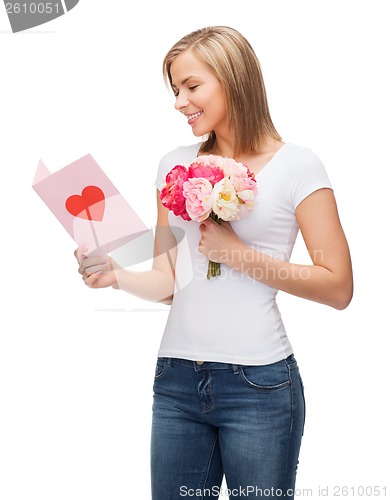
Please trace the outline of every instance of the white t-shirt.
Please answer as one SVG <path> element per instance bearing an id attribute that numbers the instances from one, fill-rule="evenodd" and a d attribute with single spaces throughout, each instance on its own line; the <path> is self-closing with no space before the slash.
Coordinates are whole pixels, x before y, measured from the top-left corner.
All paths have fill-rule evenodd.
<path id="1" fill-rule="evenodd" d="M 176 289 L 158 354 L 159 356 L 252 365 L 261 365 L 273 363 L 285 358 L 293 352 L 284 327 L 276 301 L 277 290 L 246 275 L 221 264 L 221 275 L 207 280 L 208 259 L 197 251 L 200 238 L 199 221 L 186 221 L 169 211 L 169 223 L 179 241 L 176 265 Z M 284 261 L 289 261 L 299 228 L 295 216 L 295 209 L 303 199 L 320 188 L 332 188 L 321 160 L 309 149 L 286 142 L 257 175 L 258 189 L 257 201 L 249 216 L 240 220 L 231 222 L 231 226 L 239 238 L 247 245 L 258 251 Z M 187 166 L 198 156 L 199 144 L 180 147 L 169 153 L 161 159 L 155 184 L 160 191 L 164 185 L 166 175 L 176 164 Z M 185 231 L 184 240 L 180 235 Z"/>

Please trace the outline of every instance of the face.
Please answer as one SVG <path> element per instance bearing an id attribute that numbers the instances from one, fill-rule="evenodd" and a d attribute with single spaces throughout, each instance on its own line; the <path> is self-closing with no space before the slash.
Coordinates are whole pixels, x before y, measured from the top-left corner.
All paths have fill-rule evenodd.
<path id="1" fill-rule="evenodd" d="M 176 97 L 175 108 L 185 115 L 188 123 L 192 128 L 194 135 L 199 137 L 208 133 L 214 130 L 216 134 L 224 132 L 227 128 L 227 118 L 226 107 L 223 89 L 219 81 L 206 64 L 201 61 L 193 54 L 191 50 L 186 50 L 176 57 L 171 65 L 170 70 L 172 81 L 173 90 Z"/>

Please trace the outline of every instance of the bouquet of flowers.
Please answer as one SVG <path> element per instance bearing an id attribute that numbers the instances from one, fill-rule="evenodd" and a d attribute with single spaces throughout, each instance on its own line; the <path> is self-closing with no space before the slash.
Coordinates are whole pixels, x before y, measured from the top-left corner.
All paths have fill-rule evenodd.
<path id="1" fill-rule="evenodd" d="M 246 166 L 232 159 L 214 155 L 204 155 L 196 158 L 187 168 L 182 165 L 177 165 L 166 175 L 166 183 L 161 192 L 160 196 L 162 204 L 176 215 L 188 221 L 193 220 L 202 221 L 209 217 L 219 223 L 220 220 L 231 221 L 241 219 L 249 214 L 254 205 L 257 192 L 257 185 L 255 177 Z M 207 278 L 220 275 L 220 264 L 209 260 Z"/>

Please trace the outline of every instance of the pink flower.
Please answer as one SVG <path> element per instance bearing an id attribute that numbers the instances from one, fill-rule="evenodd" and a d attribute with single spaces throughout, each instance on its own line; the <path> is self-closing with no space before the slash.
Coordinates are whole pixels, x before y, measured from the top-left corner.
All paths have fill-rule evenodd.
<path id="1" fill-rule="evenodd" d="M 244 177 L 232 177 L 231 180 L 235 190 L 240 203 L 239 208 L 239 218 L 247 217 L 250 213 L 250 210 L 254 207 L 256 200 L 256 196 L 258 192 L 257 183 L 252 173 L 251 176 L 243 178 Z"/>
<path id="2" fill-rule="evenodd" d="M 211 196 L 213 187 L 209 179 L 193 177 L 188 179 L 183 185 L 183 194 L 186 199 L 186 210 L 190 218 L 194 220 L 201 221 L 205 220 L 210 215 L 211 209 Z"/>
<path id="3" fill-rule="evenodd" d="M 191 219 L 186 210 L 186 200 L 183 194 L 183 184 L 188 178 L 188 170 L 183 166 L 177 165 L 166 175 L 166 184 L 161 191 L 160 198 L 163 206 L 173 211 L 176 216 L 180 216 L 185 220 L 191 220 Z"/>
<path id="4" fill-rule="evenodd" d="M 231 181 L 233 185 L 238 197 L 239 197 L 241 202 L 246 203 L 246 199 L 252 199 L 257 193 L 257 184 L 256 180 L 250 177 L 231 177 Z"/>
<path id="5" fill-rule="evenodd" d="M 202 178 L 206 179 L 213 185 L 223 179 L 224 173 L 222 169 L 216 165 L 212 163 L 206 164 L 199 160 L 195 160 L 189 167 L 189 178 Z"/>
<path id="6" fill-rule="evenodd" d="M 255 175 L 251 173 L 247 166 L 232 159 L 214 155 L 206 155 L 195 158 L 187 170 L 184 166 L 177 165 L 166 175 L 166 184 L 160 195 L 163 205 L 184 219 L 202 221 L 209 217 L 218 222 L 221 220 L 232 221 L 240 219 L 249 215 L 251 210 L 255 205 L 255 199 L 257 192 L 257 185 Z M 220 274 L 220 264 L 209 260 L 207 276 L 208 279 Z"/>
<path id="7" fill-rule="evenodd" d="M 234 160 L 230 158 L 223 158 L 223 169 L 225 176 L 230 177 L 240 177 L 244 178 L 248 176 L 249 171 L 247 167 L 241 163 L 237 162 Z"/>

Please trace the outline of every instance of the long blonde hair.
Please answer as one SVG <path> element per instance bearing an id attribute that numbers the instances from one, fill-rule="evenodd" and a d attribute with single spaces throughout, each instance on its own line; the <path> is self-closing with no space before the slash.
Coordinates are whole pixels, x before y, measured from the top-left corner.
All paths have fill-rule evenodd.
<path id="1" fill-rule="evenodd" d="M 163 61 L 163 74 L 166 81 L 172 86 L 172 81 L 170 72 L 171 64 L 178 55 L 186 50 L 191 49 L 198 59 L 209 66 L 220 82 L 225 94 L 229 126 L 234 134 L 234 154 L 238 155 L 244 152 L 258 152 L 263 139 L 269 137 L 281 141 L 281 137 L 276 130 L 270 116 L 265 87 L 259 61 L 253 49 L 247 40 L 237 31 L 231 28 L 223 26 L 213 26 L 197 30 L 185 36 L 170 49 Z M 216 134 L 212 130 L 201 147 L 201 151 L 212 151 L 216 141 Z"/>

